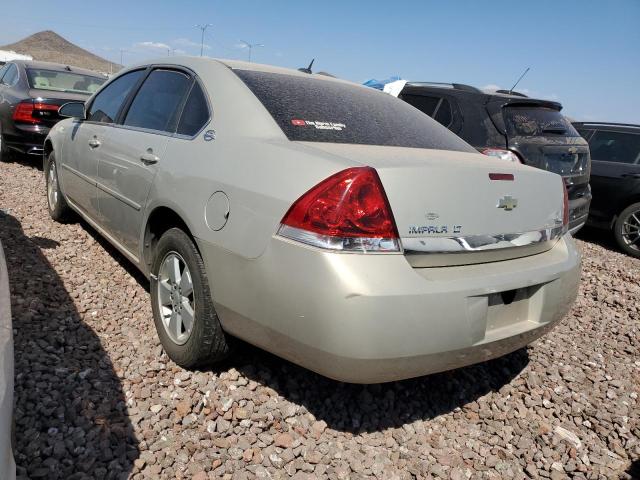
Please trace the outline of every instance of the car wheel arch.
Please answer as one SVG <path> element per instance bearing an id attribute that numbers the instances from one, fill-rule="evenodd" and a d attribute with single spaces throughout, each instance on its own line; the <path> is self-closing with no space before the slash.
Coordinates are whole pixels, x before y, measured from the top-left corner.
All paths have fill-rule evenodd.
<path id="1" fill-rule="evenodd" d="M 191 229 L 183 217 L 173 208 L 166 206 L 156 206 L 150 212 L 146 219 L 143 237 L 143 248 L 142 255 L 145 271 L 149 272 L 154 259 L 155 249 L 159 240 L 165 232 L 172 228 L 179 228 L 193 240 L 198 250 L 198 246 Z"/>

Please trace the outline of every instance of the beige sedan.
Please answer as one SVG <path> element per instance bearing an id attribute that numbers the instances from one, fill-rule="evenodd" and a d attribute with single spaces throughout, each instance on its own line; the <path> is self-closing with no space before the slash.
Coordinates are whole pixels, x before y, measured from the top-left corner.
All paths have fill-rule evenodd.
<path id="1" fill-rule="evenodd" d="M 129 67 L 105 84 L 86 104 L 67 104 L 59 113 L 72 117 L 57 124 L 45 142 L 45 169 L 50 215 L 63 221 L 72 211 L 82 217 L 148 276 L 155 324 L 166 353 L 187 369 L 228 356 L 235 336 L 332 378 L 353 382 L 380 382 L 417 376 L 478 362 L 518 349 L 545 333 L 565 315 L 577 295 L 580 256 L 567 230 L 568 206 L 563 181 L 559 175 L 481 155 L 462 140 L 414 107 L 381 92 L 337 79 L 257 64 L 200 58 L 175 57 Z"/>

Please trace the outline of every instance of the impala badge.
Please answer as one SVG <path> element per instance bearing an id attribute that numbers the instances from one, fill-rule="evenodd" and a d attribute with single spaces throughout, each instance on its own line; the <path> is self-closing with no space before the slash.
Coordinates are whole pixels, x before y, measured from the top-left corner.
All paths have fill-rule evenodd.
<path id="1" fill-rule="evenodd" d="M 506 211 L 510 211 L 516 208 L 518 204 L 517 199 L 516 199 L 509 195 L 505 195 L 503 198 L 499 199 L 499 204 L 498 202 L 497 208 L 502 208 Z"/>

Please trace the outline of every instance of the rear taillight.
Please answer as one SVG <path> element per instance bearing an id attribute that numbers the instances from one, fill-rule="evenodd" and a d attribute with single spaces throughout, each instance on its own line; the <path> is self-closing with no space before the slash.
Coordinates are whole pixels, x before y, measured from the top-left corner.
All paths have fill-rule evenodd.
<path id="1" fill-rule="evenodd" d="M 568 229 L 569 221 L 569 204 L 568 193 L 566 185 L 563 179 L 563 226 L 567 229 Z"/>
<path id="2" fill-rule="evenodd" d="M 520 158 L 515 152 L 509 150 L 492 148 L 488 148 L 481 150 L 481 153 L 490 156 L 499 158 L 503 160 L 519 163 L 523 163 Z"/>
<path id="3" fill-rule="evenodd" d="M 15 109 L 12 117 L 14 121 L 35 124 L 41 123 L 42 120 L 52 112 L 58 112 L 60 106 L 30 101 L 23 101 L 18 104 Z"/>
<path id="4" fill-rule="evenodd" d="M 360 252 L 400 252 L 400 242 L 395 223 L 385 192 L 376 171 L 369 167 L 354 167 L 340 172 L 326 179 L 307 192 L 294 203 L 282 220 L 278 235 L 321 248 L 341 251 Z"/>

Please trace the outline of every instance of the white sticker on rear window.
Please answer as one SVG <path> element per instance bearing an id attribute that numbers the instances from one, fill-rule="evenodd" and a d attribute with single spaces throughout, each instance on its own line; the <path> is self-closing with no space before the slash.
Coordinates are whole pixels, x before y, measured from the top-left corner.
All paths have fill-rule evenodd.
<path id="1" fill-rule="evenodd" d="M 320 130 L 330 130 L 341 131 L 347 127 L 344 123 L 329 122 L 323 121 L 314 121 L 298 119 L 292 119 L 291 124 L 295 126 L 305 126 L 313 127 Z"/>

